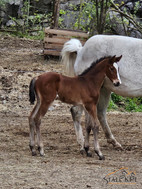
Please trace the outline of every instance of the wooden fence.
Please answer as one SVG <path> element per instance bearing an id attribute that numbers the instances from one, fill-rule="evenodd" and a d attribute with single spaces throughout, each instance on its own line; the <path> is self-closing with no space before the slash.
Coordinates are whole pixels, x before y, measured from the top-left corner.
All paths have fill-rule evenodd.
<path id="1" fill-rule="evenodd" d="M 66 30 L 62 30 L 52 29 L 46 28 L 45 31 L 44 45 L 44 49 L 43 51 L 44 55 L 60 56 L 61 51 L 65 42 L 66 42 L 72 38 L 76 38 L 80 40 L 83 45 L 85 43 L 89 36 L 89 34 L 82 32 L 78 32 Z"/>

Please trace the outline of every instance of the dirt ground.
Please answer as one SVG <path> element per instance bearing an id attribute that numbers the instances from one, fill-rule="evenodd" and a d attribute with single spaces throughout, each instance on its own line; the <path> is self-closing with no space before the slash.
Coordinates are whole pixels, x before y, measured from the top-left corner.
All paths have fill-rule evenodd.
<path id="1" fill-rule="evenodd" d="M 58 189 L 87 189 L 85 188 L 99 189 L 107 188 L 142 189 L 142 113 L 131 113 L 111 112 L 107 113 L 108 121 L 114 135 L 124 148 L 124 151 L 118 151 L 108 144 L 101 128 L 100 127 L 99 138 L 101 149 L 105 157 L 105 161 L 100 161 L 97 156 L 93 153 L 93 136 L 90 137 L 90 144 L 93 157 L 89 158 L 81 155 L 79 151 L 79 147 L 77 143 L 73 124 L 70 113 L 70 106 L 62 103 L 56 100 L 42 121 L 41 129 L 44 143 L 45 153 L 45 157 L 35 156 L 33 157 L 29 149 L 29 135 L 28 116 L 33 107 L 30 104 L 28 100 L 28 88 L 31 78 L 42 73 L 42 71 L 55 71 L 63 73 L 63 66 L 59 61 L 51 59 L 45 60 L 42 54 L 42 42 L 16 38 L 0 34 L 0 189 Z M 121 168 L 123 168 L 123 173 L 127 171 L 127 179 L 122 178 Z M 127 180 L 131 172 L 136 179 Z M 108 182 L 108 174 L 112 180 Z M 81 123 L 84 125 L 84 116 Z M 121 177 L 122 181 L 115 180 Z M 108 173 L 116 172 L 113 175 Z"/>

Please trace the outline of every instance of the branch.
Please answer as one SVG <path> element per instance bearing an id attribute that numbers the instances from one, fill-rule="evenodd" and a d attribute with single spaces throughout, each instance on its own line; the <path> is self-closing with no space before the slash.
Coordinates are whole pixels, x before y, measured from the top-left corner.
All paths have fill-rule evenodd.
<path id="1" fill-rule="evenodd" d="M 141 26 L 135 21 L 133 17 L 132 17 L 126 13 L 125 13 L 118 8 L 112 0 L 110 0 L 110 2 L 112 6 L 114 9 L 110 10 L 113 11 L 118 12 L 118 13 L 122 15 L 120 16 L 123 16 L 129 20 L 131 24 L 133 24 L 137 30 L 141 33 L 142 33 L 142 26 Z"/>

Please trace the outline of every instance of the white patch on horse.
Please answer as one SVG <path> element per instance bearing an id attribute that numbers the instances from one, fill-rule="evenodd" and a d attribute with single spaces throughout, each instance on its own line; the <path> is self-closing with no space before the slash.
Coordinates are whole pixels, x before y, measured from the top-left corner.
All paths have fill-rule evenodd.
<path id="1" fill-rule="evenodd" d="M 118 65 L 119 64 L 115 63 L 113 64 L 116 69 L 117 73 L 117 77 L 121 85 L 121 82 L 122 84 L 119 73 Z"/>

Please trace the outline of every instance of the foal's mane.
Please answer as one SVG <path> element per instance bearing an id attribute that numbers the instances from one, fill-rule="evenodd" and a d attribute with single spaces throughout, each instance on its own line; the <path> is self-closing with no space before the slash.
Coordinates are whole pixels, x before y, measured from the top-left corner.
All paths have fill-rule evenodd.
<path id="1" fill-rule="evenodd" d="M 89 71 L 99 63 L 105 59 L 107 58 L 111 58 L 111 56 L 106 56 L 108 57 L 103 57 L 93 62 L 90 66 L 91 67 L 89 67 L 85 70 L 79 75 L 77 76 L 82 76 L 89 72 Z"/>

